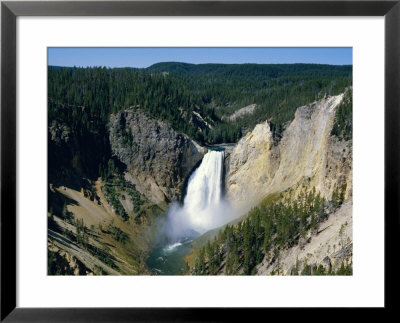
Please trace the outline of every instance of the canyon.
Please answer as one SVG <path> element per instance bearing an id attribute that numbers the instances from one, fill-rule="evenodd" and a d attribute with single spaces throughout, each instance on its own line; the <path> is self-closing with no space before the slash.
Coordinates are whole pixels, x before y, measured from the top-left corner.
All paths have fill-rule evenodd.
<path id="1" fill-rule="evenodd" d="M 152 275 L 167 274 L 236 275 L 349 274 L 353 262 L 352 207 L 353 185 L 351 121 L 352 95 L 350 86 L 333 95 L 319 93 L 303 95 L 298 107 L 289 96 L 271 106 L 251 102 L 220 105 L 203 93 L 204 104 L 180 90 L 187 78 L 176 86 L 169 74 L 157 75 L 123 71 L 145 85 L 136 95 L 126 93 L 126 102 L 142 102 L 122 107 L 109 106 L 103 101 L 96 101 L 99 107 L 49 103 L 52 112 L 48 127 L 49 163 L 48 212 L 48 231 L 49 273 L 81 275 Z M 152 81 L 161 88 L 147 98 L 145 89 Z M 253 82 L 253 87 L 265 83 Z M 284 87 L 289 86 L 283 76 Z M 121 71 L 110 71 L 118 76 Z M 207 83 L 202 75 L 200 81 Z"/>

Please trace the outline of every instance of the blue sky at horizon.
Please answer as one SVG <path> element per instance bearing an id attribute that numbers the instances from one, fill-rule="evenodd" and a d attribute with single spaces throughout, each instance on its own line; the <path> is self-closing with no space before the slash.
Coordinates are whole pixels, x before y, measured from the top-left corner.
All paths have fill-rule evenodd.
<path id="1" fill-rule="evenodd" d="M 82 67 L 95 66 L 118 67 L 131 67 L 144 68 L 160 62 L 181 62 L 197 64 L 208 63 L 214 63 L 237 64 L 246 63 L 269 64 L 310 63 L 337 65 L 352 65 L 352 48 L 324 47 L 326 48 L 206 48 L 204 47 L 194 48 L 80 48 L 74 47 L 66 48 L 56 47 L 58 48 L 48 48 L 48 65 L 59 66 L 73 66 Z"/>

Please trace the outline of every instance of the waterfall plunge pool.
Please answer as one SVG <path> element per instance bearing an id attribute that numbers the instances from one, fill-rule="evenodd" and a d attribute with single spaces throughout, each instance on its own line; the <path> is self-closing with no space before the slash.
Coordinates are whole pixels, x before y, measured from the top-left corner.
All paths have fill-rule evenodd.
<path id="1" fill-rule="evenodd" d="M 171 243 L 165 246 L 153 249 L 149 256 L 147 260 L 147 266 L 151 269 L 153 274 L 158 275 L 178 275 L 184 272 L 185 267 L 185 263 L 184 258 L 191 250 L 190 243 L 192 240 L 183 241 L 179 242 Z"/>

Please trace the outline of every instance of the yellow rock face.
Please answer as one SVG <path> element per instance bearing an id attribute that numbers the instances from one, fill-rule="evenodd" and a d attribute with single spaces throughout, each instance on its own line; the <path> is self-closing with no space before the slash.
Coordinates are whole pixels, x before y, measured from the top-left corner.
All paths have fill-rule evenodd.
<path id="1" fill-rule="evenodd" d="M 303 184 L 310 188 L 315 187 L 323 196 L 330 198 L 335 186 L 347 184 L 346 196 L 351 196 L 351 187 L 352 141 L 339 141 L 330 135 L 334 119 L 336 108 L 342 100 L 343 94 L 337 96 L 329 97 L 297 109 L 294 119 L 284 132 L 281 140 L 278 145 L 274 147 L 272 135 L 268 122 L 257 125 L 254 130 L 241 139 L 232 152 L 226 182 L 227 198 L 238 208 L 247 209 L 255 205 L 263 198 L 271 194 L 283 191 L 289 188 L 301 187 Z"/>

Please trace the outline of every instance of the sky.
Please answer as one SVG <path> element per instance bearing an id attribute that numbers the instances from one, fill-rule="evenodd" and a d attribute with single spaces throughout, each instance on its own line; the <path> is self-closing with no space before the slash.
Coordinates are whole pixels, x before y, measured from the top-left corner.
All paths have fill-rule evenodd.
<path id="1" fill-rule="evenodd" d="M 201 48 L 48 48 L 48 65 L 59 66 L 72 66 L 83 67 L 94 66 L 117 67 L 132 67 L 143 68 L 159 62 L 181 62 L 197 64 L 206 63 L 221 63 L 232 64 L 247 63 L 270 64 L 301 63 L 310 63 L 340 65 L 352 65 L 352 48 L 248 48 L 206 48 Z"/>

